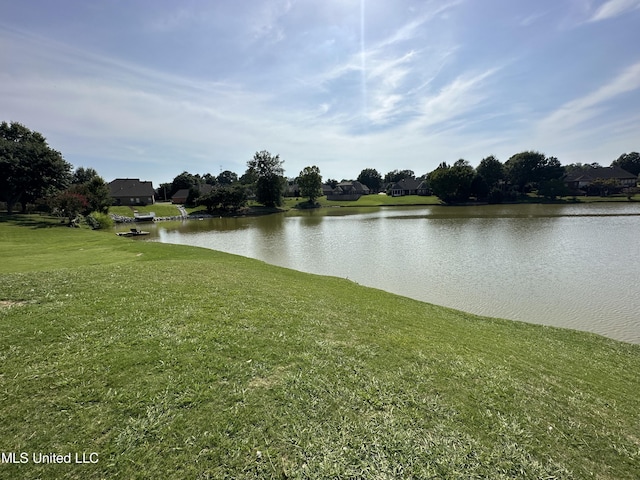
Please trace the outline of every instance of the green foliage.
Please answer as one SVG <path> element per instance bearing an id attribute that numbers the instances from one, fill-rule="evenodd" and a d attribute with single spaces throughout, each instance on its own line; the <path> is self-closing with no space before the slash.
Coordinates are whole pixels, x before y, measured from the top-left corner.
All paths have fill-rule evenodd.
<path id="1" fill-rule="evenodd" d="M 428 175 L 428 179 L 431 190 L 436 196 L 445 202 L 449 203 L 454 202 L 463 202 L 468 200 L 471 193 L 472 183 L 475 175 L 472 167 L 465 160 L 459 160 L 451 167 L 443 162 L 439 167 Z"/>
<path id="2" fill-rule="evenodd" d="M 167 199 L 171 199 L 174 194 L 180 190 L 186 189 L 191 190 L 196 188 L 199 184 L 199 179 L 194 175 L 186 171 L 184 171 L 175 177 L 171 183 L 171 187 L 167 194 Z"/>
<path id="3" fill-rule="evenodd" d="M 588 195 L 607 196 L 611 194 L 620 192 L 622 188 L 618 180 L 611 178 L 607 179 L 597 178 L 590 183 L 585 189 Z"/>
<path id="4" fill-rule="evenodd" d="M 71 184 L 84 184 L 88 183 L 96 177 L 100 177 L 95 169 L 91 168 L 78 167 L 74 172 L 71 179 Z"/>
<path id="5" fill-rule="evenodd" d="M 504 199 L 504 195 L 503 190 L 497 187 L 492 187 L 489 192 L 487 199 L 489 203 L 494 204 L 502 203 Z"/>
<path id="6" fill-rule="evenodd" d="M 505 176 L 504 170 L 504 166 L 498 159 L 493 156 L 489 156 L 481 160 L 480 164 L 479 164 L 475 171 L 483 178 L 490 189 L 496 187 Z"/>
<path id="7" fill-rule="evenodd" d="M 301 171 L 297 181 L 300 191 L 301 196 L 308 198 L 310 203 L 313 203 L 318 197 L 322 195 L 322 179 L 319 168 L 315 165 L 310 167 L 306 167 Z"/>
<path id="8" fill-rule="evenodd" d="M 555 199 L 559 197 L 565 196 L 569 194 L 569 189 L 565 184 L 562 179 L 553 179 L 540 182 L 538 190 L 538 195 L 542 196 L 548 199 Z"/>
<path id="9" fill-rule="evenodd" d="M 212 213 L 217 210 L 234 211 L 238 210 L 246 205 L 247 201 L 247 197 L 246 188 L 242 185 L 232 185 L 228 186 L 223 186 L 215 188 L 208 194 L 201 197 L 199 200 L 198 204 L 206 207 L 208 213 Z"/>
<path id="10" fill-rule="evenodd" d="M 67 191 L 81 195 L 87 200 L 87 204 L 84 210 L 79 213 L 86 215 L 93 211 L 107 213 L 112 203 L 109 187 L 107 183 L 102 178 L 96 174 L 89 177 L 86 172 L 96 172 L 92 169 L 89 169 L 79 176 L 73 175 L 76 180 L 84 179 L 82 182 L 77 182 L 72 184 Z"/>
<path id="11" fill-rule="evenodd" d="M 273 207 L 280 206 L 283 200 L 283 196 L 286 186 L 286 179 L 283 177 L 284 171 L 282 166 L 283 162 L 278 155 L 272 156 L 268 151 L 265 150 L 255 153 L 253 159 L 247 162 L 248 170 L 256 177 L 255 190 L 256 200 L 260 203 L 267 207 Z"/>
<path id="12" fill-rule="evenodd" d="M 84 195 L 70 191 L 64 191 L 51 198 L 51 205 L 54 211 L 63 216 L 67 217 L 70 223 L 74 221 L 78 215 L 85 211 L 89 208 L 89 203 L 87 199 Z"/>
<path id="13" fill-rule="evenodd" d="M 617 159 L 611 163 L 611 166 L 615 166 L 619 167 L 632 174 L 637 176 L 640 175 L 640 153 L 636 152 L 632 152 L 628 153 L 624 153 Z"/>
<path id="14" fill-rule="evenodd" d="M 556 157 L 546 157 L 541 152 L 527 151 L 516 154 L 509 158 L 505 164 L 505 171 L 508 181 L 517 188 L 520 193 L 525 193 L 527 186 L 535 188 L 539 183 L 561 178 L 564 174 L 564 169 Z"/>
<path id="15" fill-rule="evenodd" d="M 414 178 L 415 176 L 414 171 L 406 169 L 407 170 L 397 170 L 397 169 L 387 173 L 384 178 L 384 182 L 385 184 L 398 182 L 405 178 Z"/>
<path id="16" fill-rule="evenodd" d="M 114 226 L 114 222 L 110 215 L 99 211 L 95 211 L 86 217 L 87 222 L 92 226 L 92 228 L 97 230 L 102 229 L 109 229 Z"/>
<path id="17" fill-rule="evenodd" d="M 218 184 L 225 185 L 230 185 L 238 181 L 238 175 L 235 173 L 231 171 L 227 170 L 225 170 L 218 175 L 216 179 Z"/>
<path id="18" fill-rule="evenodd" d="M 10 123 L 2 122 L 0 126 L 0 200 L 4 200 L 7 204 L 8 213 L 12 213 L 14 205 L 20 202 L 25 212 L 27 204 L 45 196 L 53 194 L 67 187 L 71 178 L 71 165 L 65 161 L 60 153 L 50 148 L 45 139 L 40 133 L 31 130 L 17 122 Z"/>
<path id="19" fill-rule="evenodd" d="M 362 170 L 356 180 L 370 188 L 371 192 L 376 193 L 380 191 L 383 183 L 381 174 L 375 169 L 371 168 L 367 168 Z"/>

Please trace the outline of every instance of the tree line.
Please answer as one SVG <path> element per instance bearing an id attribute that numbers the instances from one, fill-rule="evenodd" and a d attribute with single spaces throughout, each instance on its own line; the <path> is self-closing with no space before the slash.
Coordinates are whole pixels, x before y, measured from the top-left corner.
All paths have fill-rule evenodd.
<path id="1" fill-rule="evenodd" d="M 78 214 L 87 215 L 95 211 L 97 217 L 106 214 L 111 203 L 108 185 L 94 169 L 79 167 L 75 171 L 59 152 L 50 147 L 43 135 L 15 122 L 1 122 L 0 127 L 0 201 L 5 202 L 8 213 L 12 213 L 16 205 L 20 203 L 23 213 L 29 204 L 36 204 L 67 216 L 71 220 Z M 465 202 L 471 199 L 496 203 L 516 198 L 532 191 L 548 199 L 570 194 L 563 180 L 566 174 L 598 168 L 599 164 L 571 164 L 563 167 L 556 157 L 549 157 L 537 151 L 526 151 L 515 154 L 502 164 L 495 156 L 485 157 L 475 169 L 468 161 L 461 159 L 450 165 L 443 161 L 436 169 L 419 177 L 411 170 L 392 170 L 383 176 L 374 168 L 364 168 L 356 179 L 375 193 L 389 189 L 395 183 L 408 178 L 422 181 L 425 189 L 447 203 Z M 247 163 L 247 169 L 241 176 L 227 169 L 216 176 L 207 173 L 203 175 L 182 172 L 170 182 L 161 184 L 156 190 L 156 198 L 168 200 L 177 192 L 184 189 L 190 191 L 186 203 L 205 206 L 208 211 L 237 210 L 244 207 L 250 197 L 266 207 L 279 207 L 289 186 L 296 185 L 296 195 L 309 199 L 306 204 L 311 205 L 322 195 L 322 177 L 318 166 L 307 166 L 294 178 L 285 178 L 283 162 L 279 155 L 263 150 L 256 153 Z M 632 152 L 623 154 L 611 163 L 636 176 L 640 174 L 640 153 Z M 339 183 L 334 178 L 323 182 L 334 188 Z M 595 185 L 611 191 L 616 185 Z"/>
<path id="2" fill-rule="evenodd" d="M 383 175 L 373 168 L 364 168 L 356 179 L 374 193 L 385 192 L 390 193 L 394 184 L 408 178 L 422 182 L 423 189 L 446 203 L 463 203 L 471 200 L 492 203 L 516 200 L 534 191 L 540 197 L 551 199 L 574 194 L 563 181 L 568 173 L 587 172 L 603 167 L 597 163 L 587 164 L 575 163 L 563 167 L 556 157 L 548 156 L 536 151 L 525 151 L 512 155 L 504 164 L 492 155 L 481 160 L 475 169 L 468 161 L 461 159 L 452 164 L 442 162 L 436 169 L 419 177 L 411 170 L 392 170 Z M 158 196 L 162 199 L 162 190 L 174 193 L 183 188 L 190 188 L 193 194 L 190 199 L 192 204 L 203 204 L 210 208 L 233 208 L 234 202 L 239 198 L 238 189 L 247 194 L 241 198 L 246 202 L 247 195 L 254 195 L 258 202 L 268 206 L 280 206 L 285 191 L 289 185 L 296 185 L 297 196 L 308 198 L 309 206 L 321 195 L 323 183 L 334 189 L 339 182 L 334 179 L 323 181 L 318 166 L 307 167 L 295 178 L 285 178 L 280 158 L 264 151 L 256 153 L 242 177 L 230 171 L 222 172 L 218 177 L 193 175 L 183 172 L 170 183 L 164 184 L 158 189 Z M 623 154 L 611 163 L 636 176 L 640 175 L 640 155 L 637 151 Z M 614 180 L 599 180 L 592 183 L 590 193 L 601 195 L 603 191 L 615 192 L 621 188 Z M 200 195 L 202 183 L 218 186 L 212 193 Z"/>

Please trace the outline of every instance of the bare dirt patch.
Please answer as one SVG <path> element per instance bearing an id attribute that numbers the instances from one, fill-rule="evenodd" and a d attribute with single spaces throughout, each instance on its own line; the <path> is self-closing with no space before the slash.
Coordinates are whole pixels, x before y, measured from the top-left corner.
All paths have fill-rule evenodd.
<path id="1" fill-rule="evenodd" d="M 8 308 L 16 306 L 21 306 L 26 304 L 28 302 L 22 301 L 1 300 L 0 301 L 0 308 Z"/>

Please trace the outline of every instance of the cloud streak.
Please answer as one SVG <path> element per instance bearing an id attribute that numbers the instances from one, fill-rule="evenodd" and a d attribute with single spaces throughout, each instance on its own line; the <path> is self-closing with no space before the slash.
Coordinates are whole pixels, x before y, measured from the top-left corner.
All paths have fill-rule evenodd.
<path id="1" fill-rule="evenodd" d="M 589 20 L 589 22 L 596 22 L 614 18 L 629 12 L 640 9 L 640 0 L 607 0 L 595 11 Z"/>
<path id="2" fill-rule="evenodd" d="M 610 108 L 609 102 L 619 96 L 640 89 L 640 62 L 628 67 L 613 79 L 585 96 L 569 101 L 561 106 L 542 121 L 542 127 L 546 130 L 555 131 L 573 129 L 596 118 Z"/>

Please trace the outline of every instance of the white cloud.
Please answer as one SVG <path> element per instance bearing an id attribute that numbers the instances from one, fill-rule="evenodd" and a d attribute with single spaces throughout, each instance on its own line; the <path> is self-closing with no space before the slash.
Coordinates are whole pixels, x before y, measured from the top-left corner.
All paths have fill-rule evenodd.
<path id="1" fill-rule="evenodd" d="M 595 22 L 613 18 L 634 10 L 640 9 L 640 0 L 607 0 L 595 11 L 589 20 L 591 22 Z"/>
<path id="2" fill-rule="evenodd" d="M 493 68 L 479 74 L 468 74 L 459 76 L 435 94 L 424 97 L 416 108 L 419 115 L 413 123 L 414 127 L 420 130 L 431 127 L 448 128 L 447 123 L 460 118 L 476 109 L 483 101 L 489 97 L 489 92 L 481 90 L 485 81 L 496 73 L 499 69 Z"/>
<path id="3" fill-rule="evenodd" d="M 624 71 L 607 83 L 594 91 L 580 98 L 572 100 L 564 104 L 543 120 L 540 125 L 543 130 L 551 131 L 568 130 L 593 119 L 605 112 L 608 107 L 607 102 L 623 94 L 636 90 L 640 88 L 640 62 L 625 69 Z"/>

